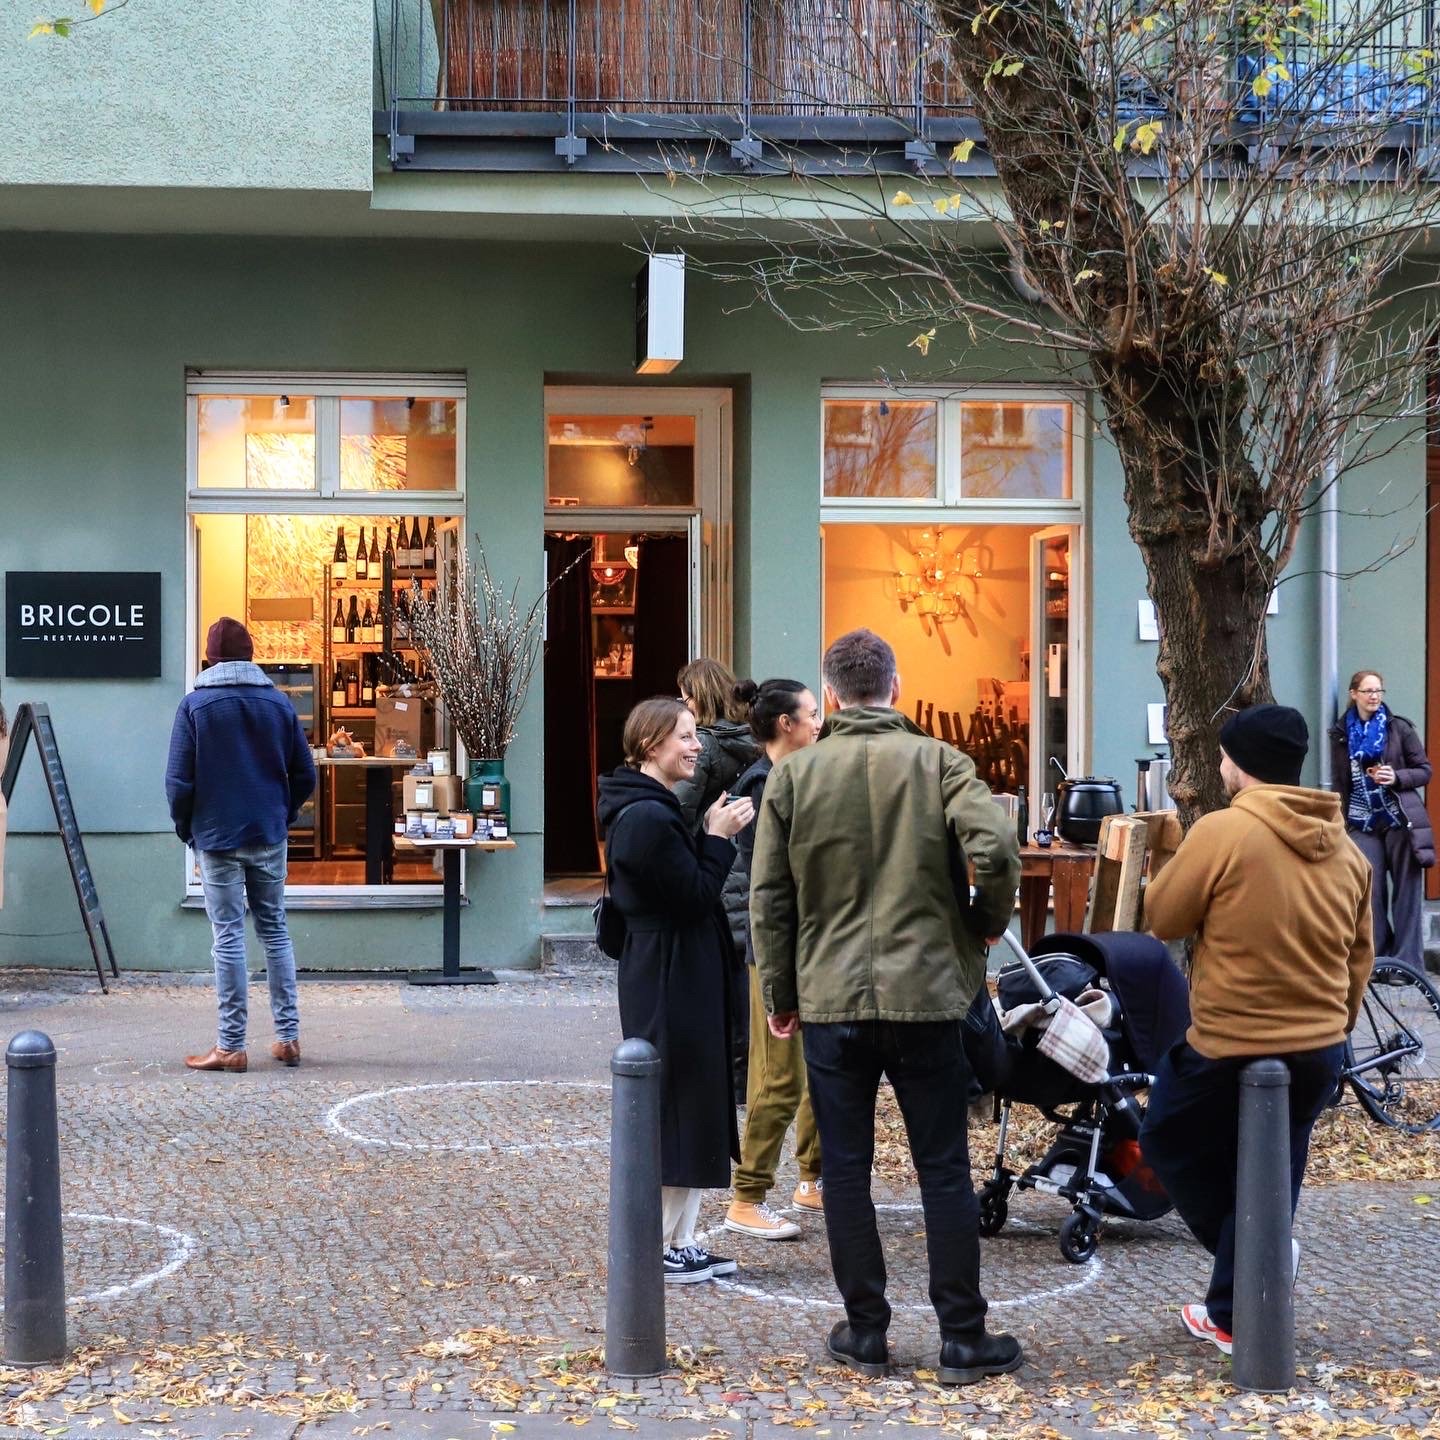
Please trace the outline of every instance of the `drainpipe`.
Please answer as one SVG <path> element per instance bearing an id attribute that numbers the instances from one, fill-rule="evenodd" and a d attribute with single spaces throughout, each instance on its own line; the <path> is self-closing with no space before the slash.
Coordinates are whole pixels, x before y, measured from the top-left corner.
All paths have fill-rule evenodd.
<path id="1" fill-rule="evenodd" d="M 1320 786 L 1328 789 L 1332 782 L 1331 748 L 1325 733 L 1338 714 L 1339 668 L 1340 542 L 1339 537 L 1339 452 L 1337 447 L 1327 460 L 1323 473 L 1324 496 L 1319 514 L 1319 692 L 1321 732 L 1319 751 Z M 1325 368 L 1325 385 L 1332 390 L 1336 382 L 1336 357 L 1332 346 Z"/>

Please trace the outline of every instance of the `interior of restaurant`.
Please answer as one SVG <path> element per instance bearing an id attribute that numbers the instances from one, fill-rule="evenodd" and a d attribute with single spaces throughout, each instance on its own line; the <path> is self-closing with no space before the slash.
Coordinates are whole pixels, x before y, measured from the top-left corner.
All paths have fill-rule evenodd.
<path id="1" fill-rule="evenodd" d="M 316 488 L 317 414 L 325 402 L 288 395 L 203 395 L 198 404 L 198 489 L 247 493 L 243 511 L 194 514 L 195 670 L 201 671 L 207 629 L 223 614 L 244 620 L 254 640 L 254 660 L 291 699 L 312 747 L 323 747 L 342 730 L 367 757 L 409 755 L 424 759 L 431 748 L 449 748 L 450 734 L 432 679 L 410 631 L 414 591 L 433 596 L 459 541 L 460 516 L 433 513 L 406 492 L 455 490 L 456 421 L 454 401 L 411 397 L 360 397 L 339 399 L 339 492 L 334 513 L 318 513 L 275 496 L 274 508 L 255 504 L 255 491 L 300 492 Z M 402 815 L 403 758 L 375 779 L 360 765 L 320 763 L 317 789 L 289 832 L 289 885 L 437 884 L 433 860 L 398 856 L 389 843 L 393 817 Z M 343 510 L 346 493 L 393 492 L 386 512 L 354 513 Z M 370 788 L 382 785 L 391 790 L 382 837 L 377 805 L 366 805 Z"/>

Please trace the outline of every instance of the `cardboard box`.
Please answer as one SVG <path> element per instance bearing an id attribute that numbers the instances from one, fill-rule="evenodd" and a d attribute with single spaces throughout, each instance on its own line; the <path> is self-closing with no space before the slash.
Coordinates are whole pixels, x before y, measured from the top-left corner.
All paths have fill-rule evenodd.
<path id="1" fill-rule="evenodd" d="M 397 745 L 404 741 L 417 758 L 423 758 L 433 744 L 435 725 L 435 709 L 433 699 L 395 694 L 376 697 L 375 716 L 375 755 L 383 757 L 395 757 Z"/>
<path id="2" fill-rule="evenodd" d="M 463 788 L 458 776 L 420 777 L 407 774 L 403 776 L 403 809 L 407 812 L 418 810 L 435 810 L 440 816 L 448 816 L 451 812 L 463 808 Z"/>

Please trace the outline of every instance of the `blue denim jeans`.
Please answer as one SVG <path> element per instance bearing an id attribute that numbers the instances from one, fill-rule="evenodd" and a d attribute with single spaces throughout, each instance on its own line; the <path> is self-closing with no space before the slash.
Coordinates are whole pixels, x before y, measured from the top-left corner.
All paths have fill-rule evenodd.
<path id="1" fill-rule="evenodd" d="M 197 851 L 207 914 L 214 934 L 212 951 L 219 1015 L 218 1046 L 226 1051 L 243 1050 L 246 1045 L 248 986 L 244 918 L 247 895 L 257 934 L 265 950 L 270 1001 L 277 1040 L 298 1040 L 299 1020 L 294 954 L 284 910 L 284 889 L 287 865 L 287 843 L 280 844 L 246 846 L 230 851 Z"/>

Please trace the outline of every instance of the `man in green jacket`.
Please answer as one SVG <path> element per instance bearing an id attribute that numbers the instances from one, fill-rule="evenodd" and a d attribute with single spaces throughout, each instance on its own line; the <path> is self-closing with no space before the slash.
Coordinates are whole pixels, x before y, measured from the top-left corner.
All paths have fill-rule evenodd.
<path id="1" fill-rule="evenodd" d="M 819 743 L 787 757 L 771 772 L 760 815 L 752 867 L 751 920 L 757 972 L 772 1033 L 786 1039 L 800 1028 L 825 1167 L 823 1199 L 834 1276 L 848 1314 L 832 1331 L 826 1347 L 833 1356 L 868 1376 L 888 1370 L 886 1271 L 870 1190 L 877 1091 L 882 1074 L 890 1079 L 903 1114 L 921 1189 L 930 1267 L 930 1293 L 941 1325 L 940 1380 L 962 1384 L 1019 1368 L 1024 1354 L 1012 1336 L 986 1334 L 979 1278 L 978 1208 L 971 1185 L 964 1102 L 968 1075 L 959 1026 L 985 976 L 985 946 L 999 938 L 1013 910 L 1020 865 L 1015 832 L 962 752 L 925 735 L 894 708 L 901 689 L 893 649 L 872 631 L 856 630 L 833 642 L 823 660 L 823 679 L 833 713 Z M 975 872 L 975 897 L 971 900 L 966 860 Z"/>

